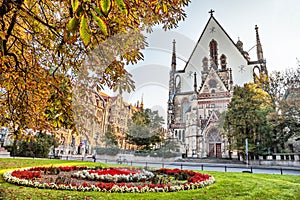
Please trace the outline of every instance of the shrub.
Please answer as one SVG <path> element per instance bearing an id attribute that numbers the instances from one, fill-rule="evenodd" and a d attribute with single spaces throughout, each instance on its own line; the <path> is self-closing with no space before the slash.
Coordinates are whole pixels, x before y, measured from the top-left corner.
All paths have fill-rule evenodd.
<path id="1" fill-rule="evenodd" d="M 96 153 L 100 155 L 109 155 L 114 156 L 118 154 L 119 152 L 119 148 L 117 147 L 111 147 L 109 148 L 98 148 L 96 149 Z"/>

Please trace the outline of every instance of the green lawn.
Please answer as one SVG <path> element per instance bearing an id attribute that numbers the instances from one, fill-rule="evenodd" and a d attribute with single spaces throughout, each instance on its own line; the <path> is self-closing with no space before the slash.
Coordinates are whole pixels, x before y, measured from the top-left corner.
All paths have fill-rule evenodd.
<path id="1" fill-rule="evenodd" d="M 7 183 L 0 179 L 0 199 L 54 199 L 84 199 L 88 200 L 95 199 L 132 199 L 130 200 L 139 199 L 143 200 L 150 199 L 152 200 L 157 199 L 161 200 L 166 199 L 170 200 L 177 199 L 175 200 L 217 199 L 271 199 L 296 199 L 300 199 L 300 176 L 286 175 L 273 175 L 257 174 L 222 172 L 203 171 L 204 173 L 208 173 L 214 176 L 217 182 L 203 189 L 176 192 L 172 193 L 145 193 L 141 194 L 137 193 L 130 194 L 91 192 L 80 192 L 56 190 L 41 189 L 18 186 Z M 92 166 L 99 165 L 99 163 L 75 161 L 58 160 L 26 159 L 0 159 L 0 176 L 8 169 L 12 169 L 20 167 L 38 166 L 45 165 L 81 165 Z"/>

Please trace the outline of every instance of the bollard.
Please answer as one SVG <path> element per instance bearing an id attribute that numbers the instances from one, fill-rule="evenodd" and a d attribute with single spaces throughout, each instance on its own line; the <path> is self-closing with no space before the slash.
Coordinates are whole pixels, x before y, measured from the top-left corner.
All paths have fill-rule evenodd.
<path id="1" fill-rule="evenodd" d="M 280 169 L 281 175 L 283 175 L 283 171 L 281 167 Z"/>
<path id="2" fill-rule="evenodd" d="M 203 171 L 203 163 L 201 166 L 201 170 Z"/>
<path id="3" fill-rule="evenodd" d="M 181 162 L 181 171 L 183 168 L 183 164 Z"/>
<path id="4" fill-rule="evenodd" d="M 225 172 L 227 172 L 227 166 L 225 166 Z"/>
<path id="5" fill-rule="evenodd" d="M 251 173 L 253 173 L 253 169 L 251 165 L 251 169 L 250 167 L 251 171 Z"/>

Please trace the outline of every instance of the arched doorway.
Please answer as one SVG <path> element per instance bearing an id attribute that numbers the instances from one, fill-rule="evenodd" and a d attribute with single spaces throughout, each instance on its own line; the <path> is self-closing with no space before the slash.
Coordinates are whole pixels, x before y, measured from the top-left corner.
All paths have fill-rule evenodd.
<path id="1" fill-rule="evenodd" d="M 217 129 L 214 128 L 210 130 L 208 134 L 209 151 L 209 157 L 216 157 L 220 158 L 222 157 L 222 153 L 221 148 L 222 139 L 220 135 L 217 130 Z"/>

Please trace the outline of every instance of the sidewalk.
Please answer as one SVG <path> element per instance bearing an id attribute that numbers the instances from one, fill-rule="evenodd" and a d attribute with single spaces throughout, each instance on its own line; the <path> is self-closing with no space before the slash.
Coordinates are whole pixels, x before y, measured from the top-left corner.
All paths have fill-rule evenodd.
<path id="1" fill-rule="evenodd" d="M 208 163 L 206 164 L 212 163 L 217 164 L 215 163 L 220 164 L 240 164 L 244 165 L 245 163 L 242 161 L 240 161 L 236 159 L 232 159 L 216 158 L 183 158 L 181 159 L 177 159 L 176 162 L 181 162 L 198 163 Z"/>

